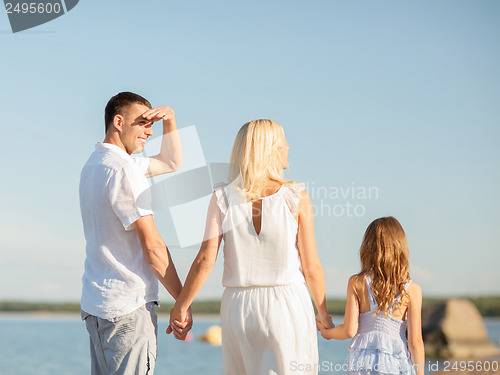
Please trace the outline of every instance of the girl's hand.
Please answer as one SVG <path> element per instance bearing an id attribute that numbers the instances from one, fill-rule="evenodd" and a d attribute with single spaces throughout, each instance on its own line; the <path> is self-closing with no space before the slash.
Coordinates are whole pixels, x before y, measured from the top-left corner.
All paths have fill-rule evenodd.
<path id="1" fill-rule="evenodd" d="M 330 340 L 331 338 L 328 334 L 328 330 L 329 330 L 335 327 L 334 326 L 333 322 L 331 322 L 331 317 L 330 315 L 328 320 L 330 325 L 328 327 L 323 324 L 320 319 L 317 318 L 316 320 L 318 331 L 320 331 L 321 334 L 324 339 Z"/>
<path id="2" fill-rule="evenodd" d="M 328 334 L 327 329 L 323 327 L 320 331 L 322 337 L 327 340 L 330 340 L 331 338 Z"/>

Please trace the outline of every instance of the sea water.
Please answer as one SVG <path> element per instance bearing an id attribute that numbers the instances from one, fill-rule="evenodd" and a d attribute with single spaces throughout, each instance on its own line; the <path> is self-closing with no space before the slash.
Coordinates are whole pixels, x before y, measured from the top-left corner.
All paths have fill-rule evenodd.
<path id="1" fill-rule="evenodd" d="M 84 324 L 77 315 L 68 315 L 2 314 L 0 318 L 0 374 L 4 375 L 86 375 L 90 373 L 89 338 Z M 196 317 L 192 330 L 194 338 L 191 342 L 178 341 L 171 335 L 164 334 L 168 324 L 167 316 L 159 316 L 158 354 L 155 375 L 166 374 L 185 375 L 192 374 L 217 375 L 222 373 L 222 353 L 220 347 L 198 341 L 198 337 L 205 333 L 209 326 L 221 324 L 217 317 Z M 319 365 L 320 374 L 342 373 L 337 370 L 344 362 L 350 340 L 340 341 L 332 340 L 326 341 L 318 334 L 320 360 Z M 500 339 L 500 318 L 484 319 L 491 340 L 498 345 Z M 334 321 L 337 325 L 342 322 L 343 317 L 334 317 Z"/>

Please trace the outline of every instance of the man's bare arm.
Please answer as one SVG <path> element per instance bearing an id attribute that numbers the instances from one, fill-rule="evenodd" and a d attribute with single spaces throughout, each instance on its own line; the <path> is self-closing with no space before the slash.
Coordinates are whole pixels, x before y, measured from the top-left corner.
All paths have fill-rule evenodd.
<path id="1" fill-rule="evenodd" d="M 172 296 L 177 301 L 182 289 L 182 285 L 179 278 L 167 247 L 158 232 L 152 215 L 148 215 L 140 218 L 132 224 L 140 239 L 145 260 L 155 276 Z M 182 328 L 181 332 L 174 331 L 174 334 L 177 339 L 184 340 L 193 323 L 191 312 L 189 308 L 185 321 L 181 323 Z M 169 327 L 167 334 L 173 330 Z"/>
<path id="2" fill-rule="evenodd" d="M 182 164 L 182 149 L 180 137 L 177 128 L 174 110 L 167 106 L 162 106 L 146 111 L 142 116 L 146 119 L 153 122 L 163 120 L 163 133 L 160 151 L 160 153 L 149 158 L 149 166 L 145 177 L 152 177 L 161 174 L 173 172 L 179 169 Z"/>
<path id="3" fill-rule="evenodd" d="M 155 276 L 162 284 L 172 296 L 175 300 L 179 296 L 182 286 L 166 245 L 157 230 L 152 215 L 147 215 L 140 218 L 132 224 L 140 239 L 145 260 Z"/>

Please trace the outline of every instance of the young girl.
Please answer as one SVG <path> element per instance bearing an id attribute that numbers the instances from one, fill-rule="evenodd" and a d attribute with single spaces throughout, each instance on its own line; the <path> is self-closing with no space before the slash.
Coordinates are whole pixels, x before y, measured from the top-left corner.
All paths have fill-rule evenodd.
<path id="1" fill-rule="evenodd" d="M 347 301 L 344 323 L 333 328 L 328 328 L 318 322 L 321 333 L 324 338 L 342 340 L 354 337 L 349 347 L 349 354 L 346 360 L 347 370 L 350 374 L 364 375 L 387 374 L 393 375 L 408 374 L 424 375 L 424 347 L 421 331 L 421 306 L 422 298 L 420 286 L 410 280 L 409 273 L 408 249 L 405 233 L 399 222 L 394 217 L 385 217 L 374 220 L 367 228 L 360 250 L 361 272 L 349 278 L 347 292 Z M 408 327 L 408 340 L 405 336 Z"/>

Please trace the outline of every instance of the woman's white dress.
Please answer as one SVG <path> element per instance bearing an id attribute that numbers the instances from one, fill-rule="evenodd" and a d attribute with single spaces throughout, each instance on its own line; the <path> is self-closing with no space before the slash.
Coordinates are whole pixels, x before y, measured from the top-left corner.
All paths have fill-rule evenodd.
<path id="1" fill-rule="evenodd" d="M 261 232 L 257 235 L 252 220 L 252 203 L 246 201 L 232 183 L 215 190 L 218 206 L 221 212 L 221 221 L 224 243 L 224 265 L 223 284 L 225 288 L 221 304 L 222 343 L 223 357 L 223 375 L 318 374 L 318 357 L 317 338 L 314 311 L 301 269 L 297 243 L 297 225 L 296 216 L 303 184 L 284 184 L 275 194 L 262 198 Z"/>

